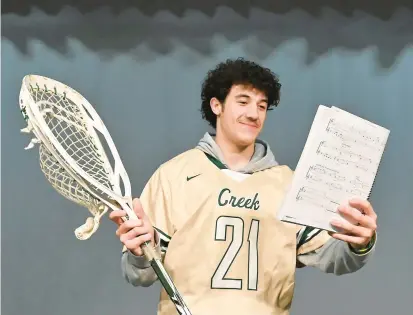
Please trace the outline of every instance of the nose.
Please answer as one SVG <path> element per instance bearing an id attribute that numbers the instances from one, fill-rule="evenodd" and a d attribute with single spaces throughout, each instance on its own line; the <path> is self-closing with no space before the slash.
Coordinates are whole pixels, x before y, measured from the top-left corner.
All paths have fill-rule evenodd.
<path id="1" fill-rule="evenodd" d="M 257 104 L 251 103 L 248 107 L 246 113 L 246 117 L 252 120 L 257 120 L 259 116 L 258 109 L 259 108 Z"/>

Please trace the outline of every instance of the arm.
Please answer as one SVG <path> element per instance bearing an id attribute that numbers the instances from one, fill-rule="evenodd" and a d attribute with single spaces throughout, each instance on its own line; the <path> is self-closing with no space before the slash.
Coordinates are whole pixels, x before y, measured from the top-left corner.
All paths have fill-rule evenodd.
<path id="1" fill-rule="evenodd" d="M 354 249 L 346 242 L 326 236 L 327 233 L 319 232 L 326 235 L 320 237 L 327 241 L 321 247 L 307 251 L 304 250 L 301 254 L 297 255 L 298 267 L 309 266 L 314 267 L 326 273 L 331 273 L 335 275 L 341 275 L 355 272 L 364 266 L 375 251 L 376 237 L 376 233 L 374 236 L 366 247 L 364 251 L 362 250 L 357 251 Z"/>
<path id="2" fill-rule="evenodd" d="M 347 220 L 333 220 L 331 223 L 339 232 L 330 233 L 309 227 L 303 228 L 297 233 L 297 259 L 299 264 L 309 266 L 313 266 L 327 273 L 333 273 L 337 275 L 346 274 L 357 271 L 365 265 L 374 251 L 377 237 L 376 229 L 377 216 L 372 206 L 367 200 L 354 199 L 349 201 L 347 205 L 342 205 L 338 208 L 338 212 Z"/>
<path id="3" fill-rule="evenodd" d="M 141 195 L 140 200 L 144 214 L 146 217 L 145 221 L 150 225 L 154 235 L 153 240 L 155 249 L 158 253 L 163 261 L 171 236 L 174 232 L 174 228 L 171 217 L 171 194 L 168 180 L 162 171 L 162 165 L 152 176 L 146 185 Z M 140 286 L 147 287 L 151 285 L 157 280 L 157 276 L 151 266 L 149 262 L 140 250 L 133 250 L 133 247 L 124 246 L 121 261 L 121 269 L 123 277 L 126 281 L 134 286 Z"/>
<path id="4" fill-rule="evenodd" d="M 157 281 L 157 276 L 145 256 L 138 256 L 132 253 L 130 250 L 124 249 L 121 260 L 121 268 L 123 277 L 126 281 L 134 286 L 138 286 L 147 287 L 151 285 Z M 157 241 L 155 247 L 156 252 L 161 255 L 161 253 L 159 241 Z M 155 239 L 159 240 L 158 233 L 155 232 Z"/>
<path id="5" fill-rule="evenodd" d="M 158 280 L 157 276 L 145 256 L 138 256 L 133 253 L 129 250 L 124 247 L 121 260 L 121 268 L 122 274 L 125 280 L 129 283 L 134 286 L 139 286 L 146 287 L 150 286 Z M 162 261 L 165 255 L 170 239 L 165 235 L 164 235 L 155 229 L 155 249 L 161 257 Z"/>

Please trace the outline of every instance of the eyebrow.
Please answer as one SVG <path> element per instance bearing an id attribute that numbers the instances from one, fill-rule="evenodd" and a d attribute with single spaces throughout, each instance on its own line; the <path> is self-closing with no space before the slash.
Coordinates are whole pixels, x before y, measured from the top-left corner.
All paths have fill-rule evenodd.
<path id="1" fill-rule="evenodd" d="M 240 94 L 236 95 L 236 98 L 242 98 L 243 97 L 250 98 L 250 96 L 246 94 Z"/>
<path id="2" fill-rule="evenodd" d="M 246 94 L 240 94 L 236 95 L 237 100 L 239 98 L 244 98 L 242 97 L 249 98 L 250 98 L 250 96 Z M 268 103 L 268 99 L 267 98 L 264 98 L 260 100 L 263 101 L 267 103 Z"/>

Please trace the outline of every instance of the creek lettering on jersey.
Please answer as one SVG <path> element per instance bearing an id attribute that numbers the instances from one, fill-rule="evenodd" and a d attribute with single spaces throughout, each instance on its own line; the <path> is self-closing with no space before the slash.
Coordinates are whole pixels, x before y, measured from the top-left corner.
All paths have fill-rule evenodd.
<path id="1" fill-rule="evenodd" d="M 225 188 L 220 191 L 218 198 L 218 202 L 219 206 L 223 206 L 230 205 L 233 207 L 243 208 L 250 209 L 258 210 L 260 206 L 259 203 L 258 197 L 258 193 L 255 194 L 253 198 L 238 197 L 233 195 L 232 194 L 230 189 L 226 188 Z"/>

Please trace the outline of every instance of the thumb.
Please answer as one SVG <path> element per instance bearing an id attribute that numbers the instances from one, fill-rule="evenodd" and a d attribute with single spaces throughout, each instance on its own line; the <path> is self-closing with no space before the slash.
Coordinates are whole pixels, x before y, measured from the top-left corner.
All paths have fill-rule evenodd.
<path id="1" fill-rule="evenodd" d="M 137 198 L 136 197 L 133 201 L 133 209 L 138 218 L 142 220 L 143 219 L 144 219 L 146 215 L 144 211 L 141 203 L 139 199 Z"/>

